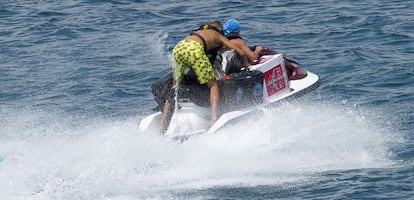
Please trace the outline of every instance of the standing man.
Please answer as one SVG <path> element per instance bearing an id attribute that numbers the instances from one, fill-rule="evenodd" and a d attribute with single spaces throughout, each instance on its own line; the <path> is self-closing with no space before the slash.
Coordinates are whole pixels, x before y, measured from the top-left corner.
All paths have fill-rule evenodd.
<path id="1" fill-rule="evenodd" d="M 242 50 L 231 43 L 222 33 L 222 27 L 221 23 L 215 20 L 211 20 L 197 29 L 176 44 L 172 52 L 175 62 L 173 69 L 173 73 L 175 80 L 179 83 L 183 78 L 185 70 L 189 67 L 193 69 L 197 77 L 198 84 L 207 84 L 210 91 L 210 98 L 209 96 L 211 111 L 211 118 L 210 125 L 214 124 L 218 118 L 218 112 L 219 92 L 218 83 L 215 78 L 213 65 L 210 62 L 206 52 L 218 47 L 222 47 L 222 46 L 235 49 L 243 58 L 245 54 Z M 167 100 L 164 105 L 163 112 L 160 122 L 160 126 L 161 130 L 165 130 L 167 128 L 169 121 L 168 116 L 172 110 L 171 102 Z"/>

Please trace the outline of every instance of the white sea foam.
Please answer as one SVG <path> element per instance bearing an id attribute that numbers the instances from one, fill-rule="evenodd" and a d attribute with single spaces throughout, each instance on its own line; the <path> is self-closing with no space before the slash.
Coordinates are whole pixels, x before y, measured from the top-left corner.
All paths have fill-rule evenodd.
<path id="1" fill-rule="evenodd" d="M 49 124 L 43 117 L 37 117 L 29 127 L 25 123 L 15 124 L 13 129 L 6 124 L 1 124 L 4 131 L 11 131 L 0 142 L 0 196 L 9 199 L 127 199 L 131 197 L 154 198 L 165 198 L 169 191 L 201 189 L 211 187 L 241 185 L 247 186 L 291 183 L 311 181 L 315 174 L 327 171 L 348 170 L 364 168 L 380 168 L 389 166 L 394 163 L 390 149 L 394 143 L 399 141 L 394 132 L 392 137 L 389 129 L 371 115 L 379 113 L 366 112 L 353 108 L 348 108 L 326 103 L 315 103 L 294 102 L 266 110 L 263 116 L 253 116 L 244 122 L 222 130 L 217 133 L 194 137 L 182 143 L 170 140 L 155 133 L 138 131 L 138 122 L 142 116 L 122 121 L 113 121 L 102 119 L 90 119 L 76 126 L 66 124 L 68 120 L 62 119 L 59 123 L 51 115 Z M 29 118 L 23 120 L 14 115 L 21 122 L 29 122 L 34 115 L 25 115 Z M 35 123 L 38 119 L 42 119 L 43 123 Z M 21 137 L 10 137 L 13 133 Z"/>

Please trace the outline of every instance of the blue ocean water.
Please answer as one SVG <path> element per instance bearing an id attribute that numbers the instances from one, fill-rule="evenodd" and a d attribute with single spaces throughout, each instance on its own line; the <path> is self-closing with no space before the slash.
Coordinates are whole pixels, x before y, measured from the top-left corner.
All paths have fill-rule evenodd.
<path id="1" fill-rule="evenodd" d="M 410 1 L 286 1 L 190 1 L 180 2 L 167 0 L 157 1 L 136 0 L 16 1 L 4 0 L 0 7 L 0 199 L 99 199 L 112 200 L 145 199 L 414 199 L 414 185 L 414 122 L 414 3 Z M 269 110 L 264 117 L 252 119 L 231 129 L 225 129 L 214 135 L 204 135 L 182 143 L 171 141 L 155 133 L 138 131 L 138 122 L 156 107 L 150 89 L 150 84 L 169 70 L 172 62 L 169 58 L 171 48 L 190 31 L 211 17 L 223 21 L 233 17 L 241 21 L 242 35 L 249 45 L 262 44 L 294 57 L 310 70 L 321 77 L 321 86 L 312 93 Z"/>

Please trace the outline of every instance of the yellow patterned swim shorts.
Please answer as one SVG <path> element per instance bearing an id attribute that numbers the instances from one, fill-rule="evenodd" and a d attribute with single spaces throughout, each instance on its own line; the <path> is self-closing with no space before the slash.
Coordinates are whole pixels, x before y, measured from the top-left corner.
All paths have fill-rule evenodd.
<path id="1" fill-rule="evenodd" d="M 192 68 L 197 76 L 197 79 L 200 84 L 205 84 L 211 79 L 215 78 L 214 71 L 213 67 L 209 60 L 208 56 L 205 54 L 203 46 L 198 42 L 190 40 L 182 40 L 175 46 L 172 52 L 173 56 L 175 60 L 175 68 L 173 71 L 180 81 L 183 76 L 185 68 L 190 67 Z"/>

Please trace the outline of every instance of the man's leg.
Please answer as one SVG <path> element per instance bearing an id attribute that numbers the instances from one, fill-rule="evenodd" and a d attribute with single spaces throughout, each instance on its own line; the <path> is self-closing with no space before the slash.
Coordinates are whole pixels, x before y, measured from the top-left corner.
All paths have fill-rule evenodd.
<path id="1" fill-rule="evenodd" d="M 172 107 L 171 108 L 171 103 L 167 100 L 165 100 L 164 107 L 162 109 L 162 114 L 160 120 L 160 127 L 159 127 L 162 134 L 164 134 L 167 129 L 168 124 L 170 119 L 169 118 Z"/>
<path id="2" fill-rule="evenodd" d="M 218 110 L 219 94 L 219 90 L 218 83 L 216 79 L 213 79 L 209 81 L 208 84 L 210 91 L 210 97 L 211 115 L 211 120 L 210 124 L 211 126 L 217 121 L 218 117 Z"/>

